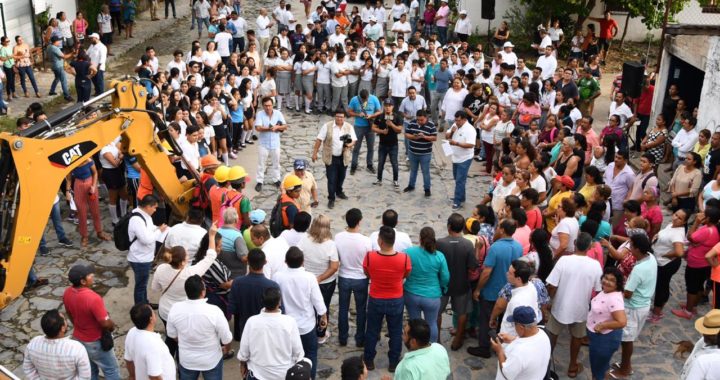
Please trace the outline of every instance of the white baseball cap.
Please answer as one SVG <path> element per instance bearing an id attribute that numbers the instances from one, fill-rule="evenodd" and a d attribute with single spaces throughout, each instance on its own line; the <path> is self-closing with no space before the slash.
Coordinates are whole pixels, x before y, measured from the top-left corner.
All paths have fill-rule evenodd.
<path id="1" fill-rule="evenodd" d="M 93 38 L 100 39 L 100 37 L 97 33 L 93 33 L 89 35 L 89 38 Z"/>
<path id="2" fill-rule="evenodd" d="M 369 19 L 370 22 L 377 22 L 377 20 L 375 16 L 370 16 Z"/>
<path id="3" fill-rule="evenodd" d="M 467 11 L 466 10 L 462 10 L 458 13 L 461 15 L 467 15 Z"/>
<path id="4" fill-rule="evenodd" d="M 504 43 L 503 48 L 508 48 L 506 47 L 514 48 L 514 45 L 509 41 L 508 41 Z"/>

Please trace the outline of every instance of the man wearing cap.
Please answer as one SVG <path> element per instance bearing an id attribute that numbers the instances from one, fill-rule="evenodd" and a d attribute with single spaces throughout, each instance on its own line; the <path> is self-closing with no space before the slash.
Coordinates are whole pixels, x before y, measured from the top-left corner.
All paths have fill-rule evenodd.
<path id="1" fill-rule="evenodd" d="M 249 374 L 248 378 L 267 379 L 278 379 L 283 378 L 291 367 L 304 356 L 304 352 L 297 324 L 294 318 L 288 315 L 284 315 L 280 309 L 281 297 L 280 289 L 276 287 L 265 288 L 262 294 L 262 304 L 263 308 L 260 313 L 247 319 L 242 335 L 237 358 L 240 362 L 241 368 L 240 373 L 243 378 Z"/>
<path id="2" fill-rule="evenodd" d="M 513 66 L 517 65 L 517 55 L 513 51 L 514 46 L 511 41 L 506 41 L 503 45 L 503 50 L 499 53 L 502 57 L 503 63 L 507 63 L 509 65 Z"/>
<path id="3" fill-rule="evenodd" d="M 283 182 L 291 175 L 295 175 L 302 180 L 302 186 L 299 197 L 296 201 L 299 207 L 299 211 L 303 211 L 311 214 L 312 208 L 317 207 L 319 203 L 318 199 L 317 184 L 312 173 L 306 170 L 307 162 L 303 159 L 295 159 L 293 165 L 294 171 L 285 175 L 282 180 Z M 283 187 L 280 192 L 285 195 L 286 191 Z"/>
<path id="4" fill-rule="evenodd" d="M 342 199 L 348 199 L 343 190 L 343 185 L 348 164 L 351 162 L 351 151 L 353 146 L 357 140 L 354 129 L 349 123 L 345 122 L 345 115 L 343 111 L 338 109 L 335 113 L 334 121 L 323 124 L 317 136 L 313 150 L 312 161 L 316 161 L 321 146 L 323 147 L 321 158 L 326 167 L 326 172 L 328 192 L 328 208 L 333 208 L 336 196 Z"/>
<path id="5" fill-rule="evenodd" d="M 273 100 L 269 97 L 264 97 L 261 101 L 263 110 L 257 112 L 255 120 L 255 127 L 259 135 L 258 144 L 258 162 L 255 191 L 260 193 L 264 181 L 268 156 L 271 161 L 270 174 L 270 179 L 276 187 L 280 187 L 280 137 L 283 132 L 287 130 L 288 126 L 281 111 L 273 109 Z"/>
<path id="6" fill-rule="evenodd" d="M 222 220 L 221 209 L 229 207 L 235 208 L 239 217 L 238 223 L 235 227 L 242 228 L 250 227 L 249 214 L 252 209 L 251 203 L 247 196 L 243 193 L 246 183 L 250 181 L 248 174 L 242 166 L 233 166 L 227 170 L 227 176 L 223 178 L 224 171 L 216 170 L 216 176 L 220 172 L 220 176 L 215 178 L 218 182 L 218 186 L 209 192 L 213 218 L 213 222 L 217 222 L 219 226 L 222 226 Z M 226 181 L 221 182 L 222 179 Z"/>
<path id="7" fill-rule="evenodd" d="M 252 226 L 266 223 L 265 222 L 266 216 L 266 212 L 261 209 L 256 209 L 251 211 L 249 215 L 250 219 L 251 227 L 244 230 L 242 235 L 248 249 L 251 250 L 258 247 L 253 243 L 251 236 L 251 230 Z"/>
<path id="8" fill-rule="evenodd" d="M 47 54 L 49 58 L 54 78 L 50 87 L 49 95 L 56 95 L 55 90 L 58 83 L 60 83 L 64 98 L 67 101 L 73 101 L 68 88 L 67 78 L 64 69 L 64 60 L 72 58 L 73 53 L 63 53 L 61 49 L 62 43 L 62 38 L 58 36 L 52 36 L 50 40 L 51 44 L 47 48 Z"/>
<path id="9" fill-rule="evenodd" d="M 364 36 L 368 39 L 374 41 L 378 41 L 379 38 L 383 36 L 383 29 L 381 25 L 377 23 L 377 19 L 374 15 L 369 17 L 369 23 L 364 27 L 363 32 Z"/>
<path id="10" fill-rule="evenodd" d="M 527 306 L 516 307 L 512 315 L 507 317 L 507 321 L 513 323 L 517 337 L 502 333 L 498 334 L 497 338 L 491 339 L 491 345 L 498 358 L 496 379 L 541 379 L 545 377 L 551 355 L 551 348 L 548 336 L 538 328 L 536 321 L 537 316 L 531 307 Z"/>
<path id="11" fill-rule="evenodd" d="M 560 206 L 562 200 L 572 196 L 572 191 L 575 183 L 573 179 L 565 175 L 554 177 L 553 181 L 554 185 L 553 195 L 548 202 L 548 207 L 543 212 L 547 226 L 547 231 L 552 231 L 556 225 L 555 216 L 557 210 Z"/>
<path id="12" fill-rule="evenodd" d="M 95 65 L 97 72 L 95 76 L 91 79 L 95 89 L 95 95 L 97 96 L 104 92 L 104 75 L 106 67 L 107 54 L 108 52 L 107 47 L 100 41 L 100 37 L 96 32 L 89 35 L 90 45 L 87 50 L 87 53 L 91 60 L 91 64 Z"/>
<path id="13" fill-rule="evenodd" d="M 718 345 L 718 339 L 720 332 L 720 309 L 712 309 L 704 316 L 696 320 L 695 324 L 695 328 L 702 336 L 696 343 L 692 352 L 688 357 L 683 367 L 680 378 L 682 380 L 707 379 L 714 379 L 720 371 L 720 349 Z"/>
<path id="14" fill-rule="evenodd" d="M 105 379 L 120 380 L 120 375 L 117 360 L 113 349 L 106 351 L 101 348 L 101 338 L 104 333 L 109 333 L 115 330 L 115 324 L 108 314 L 102 297 L 91 289 L 94 282 L 94 266 L 87 264 L 75 264 L 68 273 L 68 278 L 72 285 L 65 290 L 63 296 L 63 302 L 66 310 L 74 326 L 72 337 L 84 346 L 90 361 L 91 378 L 97 379 L 101 369 Z"/>
<path id="15" fill-rule="evenodd" d="M 448 0 L 441 0 L 440 5 L 435 15 L 435 22 L 439 39 L 440 45 L 443 46 L 447 43 L 447 35 L 448 25 L 450 13 L 450 9 L 448 5 Z"/>
<path id="16" fill-rule="evenodd" d="M 463 9 L 459 13 L 459 17 L 455 25 L 454 31 L 457 37 L 461 41 L 466 42 L 470 34 L 472 34 L 472 26 L 470 21 L 467 15 L 467 11 Z"/>
<path id="17" fill-rule="evenodd" d="M 398 138 L 398 134 L 402 133 L 403 125 L 403 119 L 401 114 L 394 112 L 394 102 L 390 97 L 384 100 L 383 114 L 373 119 L 372 129 L 379 137 L 377 181 L 372 184 L 379 186 L 382 185 L 382 178 L 384 170 L 385 160 L 389 157 L 392 168 L 393 176 L 393 187 L 399 188 Z"/>

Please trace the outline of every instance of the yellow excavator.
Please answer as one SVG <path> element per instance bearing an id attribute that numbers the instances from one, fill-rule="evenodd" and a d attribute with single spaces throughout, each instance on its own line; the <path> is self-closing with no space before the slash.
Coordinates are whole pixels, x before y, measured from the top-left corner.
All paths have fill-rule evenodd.
<path id="1" fill-rule="evenodd" d="M 0 133 L 0 310 L 22 294 L 52 207 L 55 196 L 66 175 L 120 135 L 129 154 L 136 157 L 140 165 L 151 178 L 155 188 L 170 205 L 176 217 L 183 218 L 188 209 L 195 181 L 180 182 L 159 138 L 165 136 L 173 154 L 182 155 L 181 149 L 169 135 L 160 113 L 146 109 L 147 89 L 133 79 L 127 78 L 121 81 L 113 81 L 106 92 L 86 102 L 74 105 L 17 133 Z"/>

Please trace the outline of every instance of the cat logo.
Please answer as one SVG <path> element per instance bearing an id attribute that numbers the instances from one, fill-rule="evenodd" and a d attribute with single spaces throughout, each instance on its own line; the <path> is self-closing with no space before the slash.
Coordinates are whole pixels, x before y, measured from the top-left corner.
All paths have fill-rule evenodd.
<path id="1" fill-rule="evenodd" d="M 53 166 L 60 168 L 66 168 L 70 166 L 78 160 L 92 152 L 98 145 L 90 141 L 85 141 L 65 148 L 49 156 L 48 158 Z"/>

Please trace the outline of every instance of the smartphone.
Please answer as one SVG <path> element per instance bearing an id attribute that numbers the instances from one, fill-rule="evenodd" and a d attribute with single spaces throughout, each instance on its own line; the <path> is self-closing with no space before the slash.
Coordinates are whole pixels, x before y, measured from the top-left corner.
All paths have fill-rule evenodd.
<path id="1" fill-rule="evenodd" d="M 498 338 L 497 331 L 494 329 L 490 329 L 488 332 L 488 334 L 491 340 L 497 340 Z"/>

